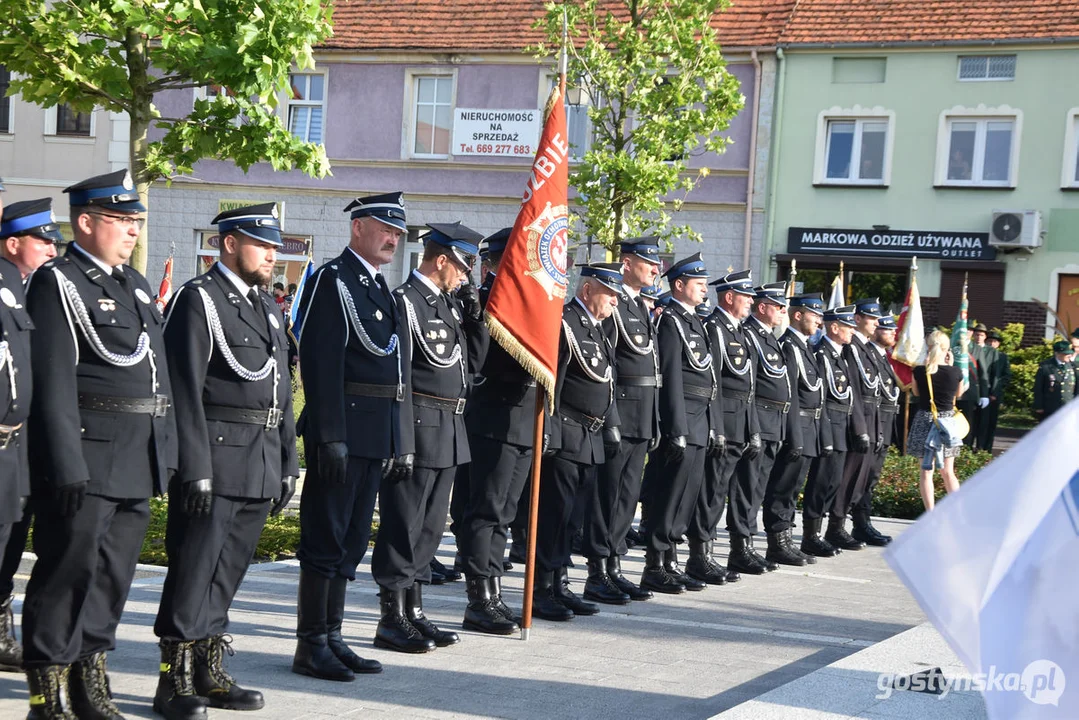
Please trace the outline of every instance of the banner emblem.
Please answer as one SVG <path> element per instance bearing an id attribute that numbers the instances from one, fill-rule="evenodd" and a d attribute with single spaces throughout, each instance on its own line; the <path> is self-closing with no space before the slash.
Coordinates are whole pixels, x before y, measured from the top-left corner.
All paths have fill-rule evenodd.
<path id="1" fill-rule="evenodd" d="M 548 201 L 545 208 L 536 218 L 534 222 L 526 227 L 527 235 L 527 257 L 529 269 L 525 274 L 535 280 L 545 291 L 549 300 L 565 298 L 567 289 L 567 250 L 568 210 L 565 205 L 552 206 Z"/>

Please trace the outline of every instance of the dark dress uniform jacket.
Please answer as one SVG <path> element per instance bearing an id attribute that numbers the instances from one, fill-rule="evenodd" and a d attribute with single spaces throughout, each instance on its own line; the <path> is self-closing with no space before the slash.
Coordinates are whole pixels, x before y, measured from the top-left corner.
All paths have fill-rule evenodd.
<path id="1" fill-rule="evenodd" d="M 879 355 L 868 343 L 861 340 L 857 334 L 853 334 L 850 343 L 843 348 L 843 355 L 846 360 L 852 382 L 855 386 L 861 401 L 860 406 L 864 420 L 865 432 L 870 439 L 871 445 L 875 442 L 875 438 L 883 433 L 879 416 L 880 399 L 878 368 L 874 355 Z"/>
<path id="2" fill-rule="evenodd" d="M 177 468 L 176 421 L 172 410 L 156 418 L 148 414 L 104 412 L 80 408 L 80 395 L 146 399 L 172 395 L 163 334 L 163 320 L 146 279 L 131 267 L 123 267 L 126 287 L 72 245 L 65 255 L 48 261 L 34 273 L 28 291 L 28 306 L 35 325 L 31 346 L 35 361 L 31 454 L 34 480 L 47 481 L 50 489 L 89 481 L 88 493 L 119 499 L 140 499 L 165 491 L 168 470 Z M 131 356 L 137 349 L 144 332 L 151 353 L 130 367 L 118 367 L 103 359 L 98 352 Z"/>
<path id="3" fill-rule="evenodd" d="M 403 319 L 409 330 L 403 334 L 405 352 L 404 358 L 410 362 L 415 444 L 415 463 L 417 467 L 447 468 L 466 463 L 471 460 L 463 412 L 470 370 L 478 358 L 469 356 L 485 349 L 482 340 L 488 337 L 483 322 L 465 321 L 456 300 L 441 292 L 437 292 L 413 273 L 395 292 Z M 450 400 L 458 402 L 460 408 L 430 407 Z M 481 343 L 469 342 L 476 337 Z"/>
<path id="4" fill-rule="evenodd" d="M 783 350 L 773 331 L 752 316 L 743 323 L 744 334 L 753 350 L 756 393 L 756 399 L 766 401 L 758 404 L 756 409 L 762 441 L 782 442 L 794 436 L 794 428 L 798 416 L 797 397 L 792 398 L 792 377 L 796 378 L 798 370 L 787 367 Z M 787 406 L 787 413 L 772 403 Z"/>
<path id="5" fill-rule="evenodd" d="M 744 324 L 735 325 L 727 314 L 717 308 L 706 323 L 710 343 L 717 366 L 722 397 L 721 409 L 722 426 L 717 428 L 717 433 L 725 436 L 728 442 L 747 443 L 752 435 L 760 432 L 756 409 L 753 402 L 754 386 L 754 376 L 749 341 L 745 335 Z"/>
<path id="6" fill-rule="evenodd" d="M 21 515 L 19 499 L 29 495 L 27 431 L 25 424 L 30 413 L 32 395 L 31 348 L 31 331 L 34 327 L 27 309 L 21 275 L 17 267 L 5 259 L 0 259 L 0 324 L 0 332 L 7 347 L 0 354 L 0 425 L 12 427 L 23 425 L 10 436 L 5 447 L 0 448 L 0 525 L 18 521 Z"/>
<path id="7" fill-rule="evenodd" d="M 560 338 L 558 372 L 556 380 L 554 413 L 549 417 L 547 428 L 551 437 L 551 446 L 557 448 L 559 458 L 585 465 L 600 465 L 605 459 L 600 427 L 618 427 L 620 421 L 614 394 L 614 353 L 601 327 L 594 324 L 583 306 L 575 298 L 565 305 L 563 311 L 563 326 Z M 597 426 L 589 429 L 582 424 L 588 421 L 580 416 L 596 419 Z"/>
<path id="8" fill-rule="evenodd" d="M 850 437 L 866 434 L 865 417 L 861 408 L 856 383 L 852 383 L 853 371 L 849 368 L 844 355 L 837 351 L 831 342 L 822 337 L 816 348 L 824 383 L 825 397 L 825 414 L 831 427 L 832 444 L 836 452 L 845 452 L 851 449 Z"/>
<path id="9" fill-rule="evenodd" d="M 658 352 L 663 385 L 659 392 L 660 422 L 662 437 L 685 436 L 688 444 L 706 448 L 708 442 L 710 404 L 719 398 L 719 390 L 714 371 L 714 359 L 709 347 L 705 329 L 698 317 L 679 303 L 672 301 L 663 311 L 658 322 L 657 335 Z"/>
<path id="10" fill-rule="evenodd" d="M 406 328 L 400 321 L 398 310 L 391 294 L 379 285 L 353 251 L 347 247 L 341 255 L 317 270 L 301 300 L 306 307 L 300 347 L 300 364 L 306 399 L 298 430 L 305 438 L 310 453 L 316 445 L 332 442 L 346 442 L 351 456 L 373 459 L 382 459 L 414 452 L 412 405 L 408 400 L 408 359 L 400 347 L 401 335 Z M 386 392 L 399 389 L 394 397 L 375 397 L 345 393 L 345 382 L 379 386 Z"/>
<path id="11" fill-rule="evenodd" d="M 655 345 L 656 333 L 648 312 L 640 303 L 639 296 L 636 301 L 623 292 L 619 297 L 619 303 L 610 317 L 603 321 L 603 327 L 614 347 L 617 379 L 616 394 L 621 422 L 620 431 L 623 438 L 650 439 L 659 435 L 659 425 L 657 396 L 659 380 L 659 361 Z"/>
<path id="12" fill-rule="evenodd" d="M 1076 391 L 1076 371 L 1071 362 L 1058 363 L 1055 357 L 1051 357 L 1041 363 L 1036 373 L 1033 392 L 1033 407 L 1035 411 L 1043 410 L 1043 418 L 1048 417 L 1074 398 Z"/>
<path id="13" fill-rule="evenodd" d="M 288 371 L 288 340 L 283 317 L 270 296 L 259 291 L 260 306 L 257 310 L 216 265 L 211 270 L 183 285 L 168 307 L 165 336 L 174 395 L 173 403 L 181 448 L 177 478 L 181 483 L 207 478 L 212 479 L 214 494 L 230 497 L 263 499 L 279 497 L 283 475 L 299 476 L 295 426 Z M 272 428 L 251 423 L 207 419 L 206 405 L 260 411 L 265 418 L 273 407 L 281 413 L 282 421 Z M 259 373 L 273 357 L 277 363 L 262 380 L 246 381 L 230 366 L 226 353 L 247 372 Z"/>
<path id="14" fill-rule="evenodd" d="M 823 406 L 827 392 L 826 379 L 820 369 L 818 356 L 810 351 L 806 343 L 793 330 L 788 329 L 781 338 L 784 355 L 795 393 L 797 410 L 792 407 L 792 435 L 788 442 L 792 447 L 801 447 L 804 457 L 818 457 L 822 449 L 833 445 L 832 428 Z"/>
<path id="15" fill-rule="evenodd" d="M 887 356 L 882 354 L 873 346 L 867 343 L 866 347 L 877 368 L 877 376 L 880 382 L 878 388 L 881 406 L 878 416 L 885 448 L 892 443 L 892 436 L 899 411 L 898 404 L 901 391 L 898 379 Z"/>

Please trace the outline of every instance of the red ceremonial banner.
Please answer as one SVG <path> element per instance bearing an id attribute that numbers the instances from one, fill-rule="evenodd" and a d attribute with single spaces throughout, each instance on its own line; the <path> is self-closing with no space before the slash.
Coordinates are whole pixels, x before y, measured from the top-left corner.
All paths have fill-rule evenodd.
<path id="1" fill-rule="evenodd" d="M 567 289 L 568 173 L 569 144 L 567 139 L 565 109 L 560 91 L 556 86 L 547 101 L 543 131 L 523 196 L 522 204 L 506 247 L 487 302 L 486 319 L 491 336 L 532 375 L 545 390 L 548 406 L 552 409 L 562 312 Z"/>

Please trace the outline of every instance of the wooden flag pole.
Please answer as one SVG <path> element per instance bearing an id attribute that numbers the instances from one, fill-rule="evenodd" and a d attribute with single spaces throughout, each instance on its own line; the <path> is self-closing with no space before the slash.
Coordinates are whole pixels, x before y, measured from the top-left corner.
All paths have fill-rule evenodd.
<path id="1" fill-rule="evenodd" d="M 544 427 L 544 405 L 545 395 L 542 387 L 537 387 L 535 408 L 533 450 L 527 531 L 526 560 L 524 582 L 521 631 L 521 639 L 528 641 L 532 622 L 532 605 L 535 569 L 535 556 L 538 525 L 538 508 L 540 489 L 540 471 L 542 458 Z"/>

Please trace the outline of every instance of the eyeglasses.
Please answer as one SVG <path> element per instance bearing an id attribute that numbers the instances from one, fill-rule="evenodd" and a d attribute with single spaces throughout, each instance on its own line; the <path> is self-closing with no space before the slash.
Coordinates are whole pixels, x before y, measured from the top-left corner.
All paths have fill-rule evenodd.
<path id="1" fill-rule="evenodd" d="M 88 212 L 85 214 L 95 215 L 104 218 L 110 219 L 113 223 L 118 224 L 125 228 L 134 228 L 140 231 L 145 225 L 148 219 L 132 215 L 115 215 L 98 212 Z"/>

